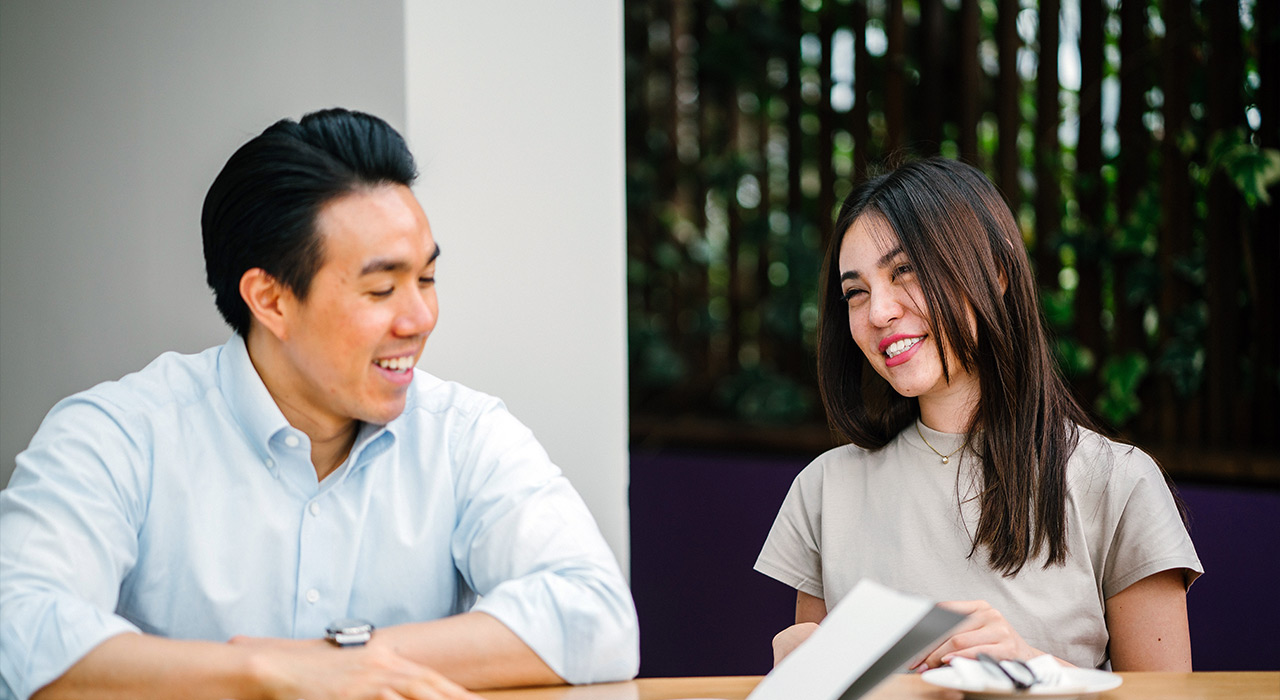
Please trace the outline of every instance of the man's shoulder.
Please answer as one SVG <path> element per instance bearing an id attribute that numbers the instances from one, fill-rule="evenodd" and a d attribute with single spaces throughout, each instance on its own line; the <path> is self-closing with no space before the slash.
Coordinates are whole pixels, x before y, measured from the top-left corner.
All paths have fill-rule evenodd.
<path id="1" fill-rule="evenodd" d="M 59 404 L 88 403 L 110 411 L 144 412 L 168 410 L 174 407 L 202 400 L 218 383 L 218 365 L 221 346 L 214 346 L 198 353 L 187 354 L 171 351 L 161 354 L 141 369 L 114 380 L 106 381 L 67 397 Z"/>
<path id="2" fill-rule="evenodd" d="M 415 369 L 415 377 L 410 386 L 410 390 L 405 410 L 405 415 L 419 414 L 425 416 L 453 416 L 463 418 L 473 418 L 484 412 L 497 408 L 505 410 L 503 402 L 496 397 L 454 381 L 443 379 L 421 369 Z"/>

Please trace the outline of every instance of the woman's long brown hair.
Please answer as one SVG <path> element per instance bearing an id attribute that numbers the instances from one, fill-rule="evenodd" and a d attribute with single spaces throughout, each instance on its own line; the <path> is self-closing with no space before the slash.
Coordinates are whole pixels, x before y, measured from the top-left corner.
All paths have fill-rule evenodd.
<path id="1" fill-rule="evenodd" d="M 856 187 L 844 201 L 824 262 L 818 332 L 818 375 L 821 394 L 831 425 L 860 448 L 882 448 L 919 416 L 918 400 L 899 395 L 871 367 L 849 333 L 847 304 L 840 299 L 839 253 L 844 234 L 860 215 L 879 216 L 889 223 L 914 266 L 926 302 L 930 328 L 948 381 L 951 375 L 944 343 L 965 371 L 978 377 L 981 395 L 968 429 L 968 445 L 982 460 L 980 511 L 971 554 L 985 548 L 990 567 L 1012 577 L 1030 560 L 1045 555 L 1045 566 L 1064 562 L 1066 554 L 1066 465 L 1078 441 L 1078 426 L 1093 427 L 1059 373 L 1050 345 L 1038 300 L 1037 289 L 1017 224 L 997 189 L 979 170 L 957 161 L 935 158 L 909 163 Z M 977 330 L 971 331 L 970 312 Z"/>

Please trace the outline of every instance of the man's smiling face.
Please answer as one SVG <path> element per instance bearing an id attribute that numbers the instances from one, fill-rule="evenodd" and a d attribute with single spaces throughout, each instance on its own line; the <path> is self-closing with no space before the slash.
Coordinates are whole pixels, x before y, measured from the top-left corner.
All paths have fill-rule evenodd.
<path id="1" fill-rule="evenodd" d="M 315 423 L 332 425 L 355 420 L 383 425 L 402 413 L 415 366 L 437 321 L 438 305 L 434 281 L 438 252 L 426 217 L 410 189 L 402 185 L 380 185 L 355 191 L 326 203 L 317 217 L 316 228 L 323 261 L 311 282 L 306 299 L 299 300 L 287 292 L 289 308 L 281 341 L 289 377 L 276 377 L 290 407 L 309 416 Z"/>

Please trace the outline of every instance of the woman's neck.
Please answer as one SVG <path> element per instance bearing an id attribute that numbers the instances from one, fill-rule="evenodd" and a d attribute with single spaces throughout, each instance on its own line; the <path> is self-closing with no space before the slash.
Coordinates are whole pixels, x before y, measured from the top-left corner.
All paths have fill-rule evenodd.
<path id="1" fill-rule="evenodd" d="M 949 391 L 935 392 L 918 398 L 921 422 L 927 427 L 940 432 L 949 433 L 967 433 L 978 407 L 980 392 L 979 384 L 974 377 L 973 381 L 951 387 Z"/>

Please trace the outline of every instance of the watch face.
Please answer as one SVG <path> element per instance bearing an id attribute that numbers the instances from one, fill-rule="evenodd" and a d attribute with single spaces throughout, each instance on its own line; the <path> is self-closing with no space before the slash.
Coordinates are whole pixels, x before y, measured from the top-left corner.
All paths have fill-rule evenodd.
<path id="1" fill-rule="evenodd" d="M 369 621 L 353 618 L 343 618 L 330 623 L 326 630 L 326 638 L 333 643 L 342 647 L 364 645 L 371 638 L 374 627 Z"/>

